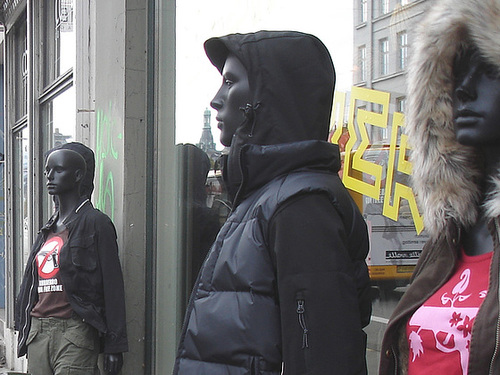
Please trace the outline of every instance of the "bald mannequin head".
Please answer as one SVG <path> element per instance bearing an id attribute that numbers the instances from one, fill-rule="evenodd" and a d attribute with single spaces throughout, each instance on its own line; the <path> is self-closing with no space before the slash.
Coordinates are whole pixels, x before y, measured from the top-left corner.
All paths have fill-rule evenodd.
<path id="1" fill-rule="evenodd" d="M 79 194 L 80 183 L 85 175 L 86 165 L 84 158 L 77 152 L 69 149 L 59 149 L 50 153 L 46 160 L 45 173 L 47 180 L 47 186 L 49 194 L 54 195 L 59 195 L 69 193 L 71 192 Z"/>

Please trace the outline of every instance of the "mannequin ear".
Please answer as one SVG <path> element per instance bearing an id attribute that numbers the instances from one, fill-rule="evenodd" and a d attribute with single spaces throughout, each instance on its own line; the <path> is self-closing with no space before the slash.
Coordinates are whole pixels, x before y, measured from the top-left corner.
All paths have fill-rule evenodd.
<path id="1" fill-rule="evenodd" d="M 77 169 L 75 172 L 75 180 L 78 184 L 79 183 L 83 180 L 84 174 L 84 173 L 81 169 Z"/>

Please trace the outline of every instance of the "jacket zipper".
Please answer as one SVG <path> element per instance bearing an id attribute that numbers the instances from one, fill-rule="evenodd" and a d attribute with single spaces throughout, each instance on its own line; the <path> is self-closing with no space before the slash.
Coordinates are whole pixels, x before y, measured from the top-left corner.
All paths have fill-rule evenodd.
<path id="1" fill-rule="evenodd" d="M 492 375 L 493 373 L 493 364 L 499 352 L 500 330 L 500 325 L 499 327 L 500 319 L 500 313 L 499 311 L 499 316 L 497 317 L 497 321 L 495 339 L 495 348 L 490 363 L 489 374 Z M 496 232 L 496 242 L 498 247 L 499 242 L 499 238 L 498 238 L 500 231 L 499 225 L 498 222 L 498 218 L 495 218 L 494 220 Z M 500 309 L 500 282 L 499 282 L 497 294 L 498 304 Z M 500 280 L 500 269 L 498 270 L 499 278 Z"/>
<path id="2" fill-rule="evenodd" d="M 298 318 L 299 324 L 303 331 L 302 340 L 302 349 L 309 348 L 308 335 L 308 331 L 305 318 L 305 300 L 302 298 L 298 298 L 297 301 L 297 307 L 296 311 L 298 315 Z"/>

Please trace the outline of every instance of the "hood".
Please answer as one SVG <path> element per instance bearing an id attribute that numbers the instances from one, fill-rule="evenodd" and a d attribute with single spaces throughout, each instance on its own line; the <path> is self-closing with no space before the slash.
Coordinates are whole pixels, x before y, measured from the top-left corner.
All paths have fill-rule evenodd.
<path id="1" fill-rule="evenodd" d="M 431 236 L 436 237 L 450 220 L 463 229 L 469 228 L 477 219 L 478 207 L 482 198 L 479 184 L 485 177 L 479 158 L 474 149 L 459 144 L 455 138 L 452 110 L 453 80 L 453 60 L 458 53 L 470 46 L 475 46 L 487 61 L 500 67 L 500 0 L 442 0 L 433 2 L 423 22 L 419 25 L 410 62 L 408 77 L 408 111 L 406 131 L 413 149 L 411 156 L 413 164 L 413 187 L 424 215 L 425 225 Z M 487 216 L 491 218 L 500 215 L 500 185 L 498 173 L 493 176 L 486 176 L 496 181 L 497 188 L 487 196 L 484 207 Z"/>
<path id="2" fill-rule="evenodd" d="M 230 174 L 229 179 L 233 185 L 238 185 L 242 179 L 239 163 L 240 148 L 245 144 L 264 145 L 281 144 L 309 140 L 327 140 L 335 82 L 335 72 L 329 52 L 322 42 L 314 36 L 294 31 L 260 31 L 255 33 L 243 34 L 233 34 L 207 40 L 204 45 L 207 56 L 220 73 L 230 52 L 236 55 L 247 70 L 250 88 L 253 95 L 252 109 L 247 114 L 247 121 L 236 130 L 229 155 L 228 166 Z"/>
<path id="3" fill-rule="evenodd" d="M 335 75 L 332 61 L 328 51 L 321 41 L 314 36 L 298 32 L 286 31 L 260 31 L 255 33 L 245 34 L 233 34 L 217 38 L 211 38 L 205 42 L 205 50 L 210 60 L 221 73 L 227 56 L 230 52 L 236 55 L 248 71 L 250 89 L 254 93 L 253 106 L 255 112 L 252 126 L 243 126 L 237 130 L 237 136 L 245 143 L 264 145 L 286 143 L 305 140 L 327 140 L 335 80 Z"/>

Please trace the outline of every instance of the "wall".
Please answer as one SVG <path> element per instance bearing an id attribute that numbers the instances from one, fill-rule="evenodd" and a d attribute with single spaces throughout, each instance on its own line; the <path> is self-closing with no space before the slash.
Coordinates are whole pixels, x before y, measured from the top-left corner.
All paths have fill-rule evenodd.
<path id="1" fill-rule="evenodd" d="M 144 1 L 109 0 L 95 2 L 95 53 L 96 57 L 95 72 L 95 125 L 91 132 L 91 142 L 96 154 L 96 187 L 94 199 L 96 206 L 109 215 L 117 228 L 120 253 L 125 280 L 125 290 L 127 310 L 127 323 L 129 339 L 129 352 L 124 357 L 123 375 L 144 373 L 145 299 L 145 248 L 146 186 L 146 125 L 146 55 L 147 15 Z"/>

